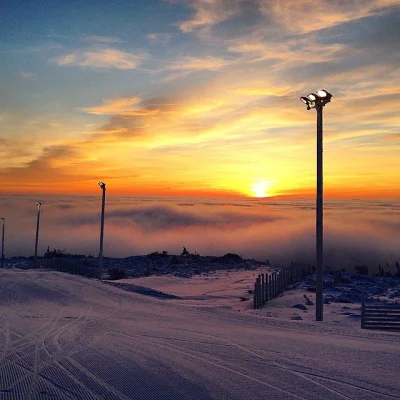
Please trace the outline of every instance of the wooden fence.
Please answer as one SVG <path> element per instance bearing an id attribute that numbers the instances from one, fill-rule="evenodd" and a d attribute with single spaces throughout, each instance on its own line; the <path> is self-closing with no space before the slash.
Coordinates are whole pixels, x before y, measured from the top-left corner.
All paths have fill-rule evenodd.
<path id="1" fill-rule="evenodd" d="M 375 304 L 366 304 L 366 299 L 363 295 L 361 314 L 361 329 L 376 329 L 381 330 L 396 331 L 400 332 L 400 304 L 387 304 L 389 303 L 379 305 Z"/>
<path id="2" fill-rule="evenodd" d="M 72 261 L 67 259 L 59 258 L 45 258 L 40 261 L 40 265 L 44 268 L 50 268 L 58 270 L 58 271 L 76 275 L 79 275 L 91 278 L 99 278 L 99 271 L 98 267 L 88 266 L 84 265 L 78 261 Z"/>
<path id="3" fill-rule="evenodd" d="M 287 268 L 278 269 L 265 274 L 261 274 L 257 277 L 254 288 L 254 308 L 257 309 L 261 308 L 265 303 L 277 297 L 281 293 L 282 293 L 285 286 L 294 282 L 299 277 L 310 275 L 313 271 L 313 267 L 309 265 L 295 263 L 291 263 L 291 265 Z"/>

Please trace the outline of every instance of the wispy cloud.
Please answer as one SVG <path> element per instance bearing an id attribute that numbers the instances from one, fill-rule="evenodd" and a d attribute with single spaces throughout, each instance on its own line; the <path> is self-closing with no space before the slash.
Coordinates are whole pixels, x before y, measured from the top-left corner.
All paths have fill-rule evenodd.
<path id="1" fill-rule="evenodd" d="M 195 70 L 193 71 L 208 70 L 217 70 L 226 65 L 226 61 L 222 58 L 214 57 L 203 57 L 205 58 L 196 57 L 184 56 L 186 57 L 181 57 L 173 61 L 167 68 L 174 71 Z"/>
<path id="2" fill-rule="evenodd" d="M 122 51 L 114 48 L 97 46 L 89 49 L 84 49 L 74 50 L 73 52 L 49 59 L 50 61 L 60 66 L 76 66 L 95 69 L 107 69 L 130 70 L 137 68 L 141 61 L 142 57 L 141 55 Z"/>
<path id="3" fill-rule="evenodd" d="M 62 186 L 69 187 L 72 185 L 80 185 L 86 181 L 93 181 L 97 179 L 96 173 L 81 173 L 80 166 L 86 166 L 85 170 L 91 170 L 89 166 L 90 162 L 82 154 L 79 150 L 78 146 L 66 145 L 55 145 L 44 148 L 40 156 L 33 160 L 19 167 L 12 167 L 4 169 L 0 172 L 4 190 L 19 191 L 30 191 L 28 190 L 40 191 L 53 190 L 58 185 L 63 192 Z"/>
<path id="4" fill-rule="evenodd" d="M 232 0 L 191 0 L 183 4 L 188 4 L 194 11 L 194 16 L 187 20 L 180 23 L 179 27 L 183 32 L 188 33 L 195 30 L 207 28 L 223 21 L 227 20 L 240 12 L 240 3 L 244 3 L 242 1 Z"/>
<path id="5" fill-rule="evenodd" d="M 151 33 L 146 36 L 150 43 L 158 43 L 165 44 L 169 43 L 171 39 L 171 35 L 168 33 Z"/>
<path id="6" fill-rule="evenodd" d="M 320 62 L 334 61 L 339 59 L 345 45 L 337 44 L 331 44 L 329 45 L 316 42 L 313 38 L 295 38 L 277 43 L 273 43 L 265 41 L 258 41 L 250 42 L 246 38 L 244 42 L 240 40 L 228 47 L 228 52 L 239 53 L 245 56 L 247 62 L 267 60 L 275 60 L 275 62 L 279 62 L 281 66 L 282 62 L 293 65 L 294 62 L 310 64 L 311 63 Z"/>
<path id="7" fill-rule="evenodd" d="M 114 115 L 118 114 L 123 115 L 140 115 L 140 110 L 137 110 L 137 104 L 140 103 L 140 98 L 133 96 L 130 97 L 126 97 L 105 101 L 103 105 L 91 107 L 82 108 L 80 109 L 84 111 L 91 114 L 100 115 Z"/>
<path id="8" fill-rule="evenodd" d="M 320 1 L 308 0 L 289 1 L 273 0 L 259 0 L 260 10 L 265 16 L 273 16 L 274 20 L 279 22 L 288 32 L 305 33 L 328 28 L 348 22 L 374 15 L 379 15 L 388 7 L 399 5 L 398 0 L 358 0 L 349 2 L 324 0 Z"/>
<path id="9" fill-rule="evenodd" d="M 265 30 L 273 30 L 277 33 L 279 27 L 287 32 L 305 33 L 328 28 L 350 21 L 374 15 L 379 15 L 389 8 L 398 5 L 398 0 L 357 0 L 350 2 L 322 0 L 317 2 L 313 0 L 284 1 L 279 0 L 176 0 L 181 2 L 194 11 L 187 20 L 180 22 L 179 27 L 183 33 L 197 33 L 203 34 L 219 24 L 232 19 L 248 18 L 249 10 L 260 14 L 265 18 L 264 23 Z"/>
<path id="10" fill-rule="evenodd" d="M 103 43 L 120 43 L 123 41 L 116 37 L 112 37 L 96 35 L 91 35 L 87 36 L 83 36 L 81 40 L 86 42 Z"/>
<path id="11" fill-rule="evenodd" d="M 129 226 L 133 224 L 139 226 L 143 229 L 150 231 L 159 230 L 167 230 L 179 228 L 200 227 L 230 227 L 241 228 L 259 223 L 269 223 L 286 218 L 280 215 L 263 214 L 252 212 L 228 211 L 210 212 L 205 215 L 203 211 L 183 210 L 178 208 L 165 205 L 151 205 L 149 206 L 141 206 L 133 208 L 121 208 L 108 211 L 107 215 L 109 220 L 119 225 L 124 225 Z M 61 221 L 63 224 L 75 226 L 97 224 L 98 220 L 97 212 L 90 215 L 80 215 L 75 218 L 68 217 Z"/>

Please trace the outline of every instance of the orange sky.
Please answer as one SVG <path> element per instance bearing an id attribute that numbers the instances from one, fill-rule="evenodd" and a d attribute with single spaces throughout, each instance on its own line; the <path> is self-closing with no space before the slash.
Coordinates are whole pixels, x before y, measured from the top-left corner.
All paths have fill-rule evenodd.
<path id="1" fill-rule="evenodd" d="M 244 1 L 232 0 L 173 0 L 163 2 L 149 1 L 134 5 L 124 2 L 105 8 L 92 1 L 73 9 L 67 4 L 37 5 L 38 9 L 18 1 L 6 11 L 9 15 L 0 33 L 5 40 L 2 50 L 2 97 L 0 101 L 0 173 L 2 193 L 64 193 L 83 194 L 98 193 L 97 181 L 105 181 L 110 194 L 230 196 L 315 196 L 316 112 L 307 110 L 298 98 L 320 88 L 328 89 L 334 97 L 324 110 L 324 187 L 326 197 L 352 197 L 395 198 L 400 197 L 399 170 L 400 50 L 398 46 L 400 6 L 398 0 L 362 0 L 353 2 L 253 0 Z"/>

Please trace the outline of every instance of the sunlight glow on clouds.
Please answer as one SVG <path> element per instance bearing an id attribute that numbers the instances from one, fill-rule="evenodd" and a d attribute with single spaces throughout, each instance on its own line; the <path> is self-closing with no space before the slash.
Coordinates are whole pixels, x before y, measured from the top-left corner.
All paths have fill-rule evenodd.
<path id="1" fill-rule="evenodd" d="M 106 101 L 104 105 L 99 106 L 82 108 L 82 110 L 87 112 L 91 114 L 100 115 L 113 115 L 117 114 L 124 115 L 138 115 L 134 113 L 138 112 L 133 108 L 140 102 L 140 98 L 131 96 L 133 97 L 122 98 Z"/>
<path id="2" fill-rule="evenodd" d="M 129 70 L 134 69 L 140 64 L 140 57 L 137 55 L 121 51 L 120 50 L 106 47 L 97 47 L 86 50 L 76 50 L 71 53 L 56 57 L 50 60 L 60 66 L 73 66 L 86 67 L 96 69 L 110 69 Z"/>

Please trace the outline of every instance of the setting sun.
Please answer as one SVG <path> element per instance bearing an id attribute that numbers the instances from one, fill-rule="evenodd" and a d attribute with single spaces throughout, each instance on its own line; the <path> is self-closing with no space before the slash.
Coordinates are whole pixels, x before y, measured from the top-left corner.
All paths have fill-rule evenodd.
<path id="1" fill-rule="evenodd" d="M 269 192 L 270 187 L 272 182 L 263 180 L 260 180 L 252 184 L 251 189 L 253 197 L 259 197 L 259 198 L 272 196 Z"/>

